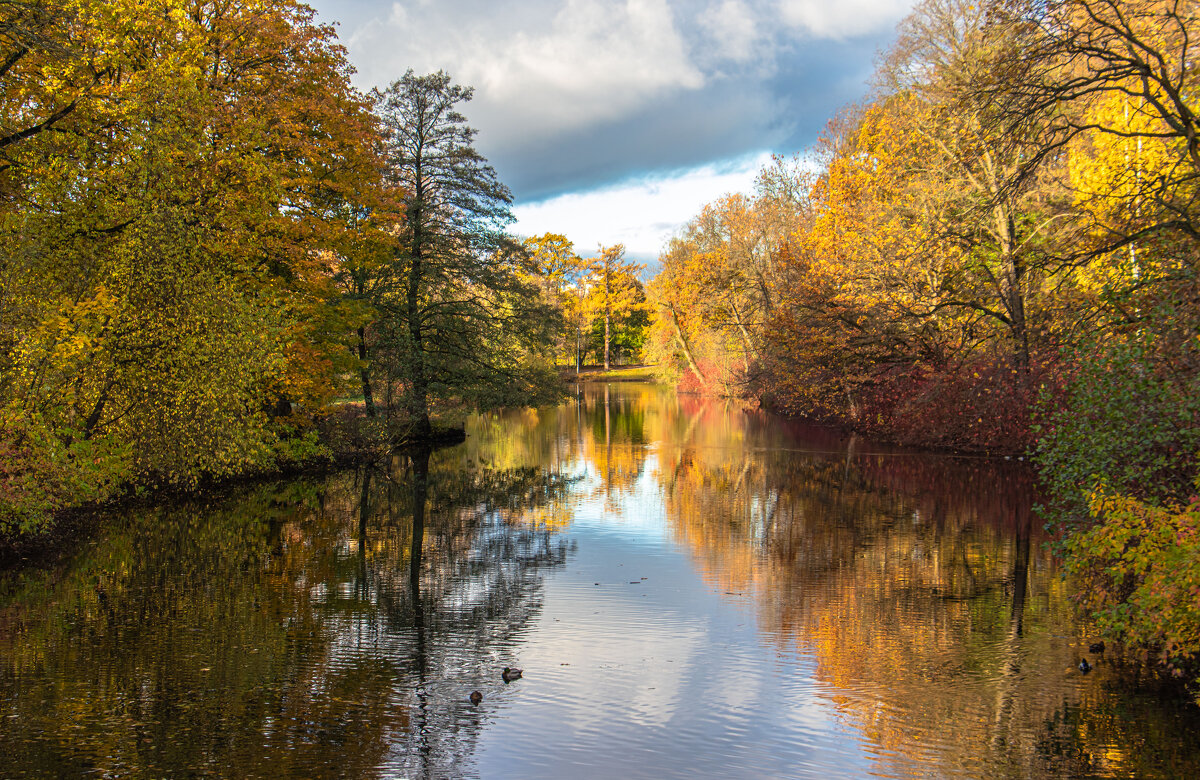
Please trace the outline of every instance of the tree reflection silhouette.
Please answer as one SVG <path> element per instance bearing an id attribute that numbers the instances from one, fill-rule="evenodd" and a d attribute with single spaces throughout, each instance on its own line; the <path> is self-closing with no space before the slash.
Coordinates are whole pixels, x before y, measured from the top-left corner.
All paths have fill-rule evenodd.
<path id="1" fill-rule="evenodd" d="M 192 503 L 113 518 L 91 547 L 55 568 L 26 571 L 6 580 L 0 605 L 0 689 L 8 716 L 0 733 L 0 775 L 68 776 L 83 773 L 150 776 L 211 771 L 241 777 L 323 777 L 386 774 L 432 777 L 460 776 L 467 770 L 483 714 L 466 701 L 470 690 L 500 687 L 499 668 L 515 664 L 522 629 L 540 609 L 543 570 L 564 564 L 570 547 L 552 531 L 509 524 L 499 508 L 558 496 L 564 483 L 553 473 L 536 469 L 458 471 L 453 453 L 399 452 L 386 470 L 365 468 L 327 478 L 254 489 L 218 506 Z"/>

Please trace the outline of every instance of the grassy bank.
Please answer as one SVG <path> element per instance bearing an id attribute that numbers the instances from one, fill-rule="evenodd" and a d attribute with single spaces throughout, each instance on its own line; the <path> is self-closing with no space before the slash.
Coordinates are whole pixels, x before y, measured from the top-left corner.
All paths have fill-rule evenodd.
<path id="1" fill-rule="evenodd" d="M 586 366 L 578 373 L 572 368 L 563 368 L 560 373 L 564 381 L 573 382 L 631 382 L 635 381 L 652 382 L 658 381 L 657 366 L 651 365 L 635 365 L 629 366 L 614 367 L 607 370 L 600 366 Z"/>

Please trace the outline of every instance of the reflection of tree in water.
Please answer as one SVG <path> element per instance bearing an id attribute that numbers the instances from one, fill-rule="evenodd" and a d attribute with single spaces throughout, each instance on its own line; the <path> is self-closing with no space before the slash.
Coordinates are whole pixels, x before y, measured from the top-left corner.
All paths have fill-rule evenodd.
<path id="1" fill-rule="evenodd" d="M 568 550 L 566 541 L 548 529 L 510 524 L 504 517 L 558 497 L 566 483 L 535 468 L 465 472 L 431 463 L 427 449 L 393 459 L 391 478 L 405 485 L 411 495 L 411 537 L 406 586 L 397 588 L 392 581 L 379 588 L 376 600 L 389 630 L 388 655 L 407 659 L 400 668 L 414 725 L 394 746 L 387 765 L 406 776 L 456 777 L 463 776 L 479 733 L 481 713 L 465 703 L 468 693 L 479 688 L 487 700 L 503 686 L 498 673 L 505 665 L 516 665 L 515 646 L 520 634 L 541 607 L 541 568 L 564 565 Z M 365 538 L 360 541 L 360 551 L 370 544 Z"/>
<path id="2" fill-rule="evenodd" d="M 465 464 L 481 462 L 509 467 L 535 464 L 542 468 L 572 470 L 587 465 L 595 477 L 595 490 L 611 509 L 622 496 L 629 493 L 645 470 L 649 443 L 654 441 L 658 426 L 674 406 L 674 397 L 655 385 L 629 384 L 587 384 L 576 387 L 574 400 L 556 409 L 507 411 L 482 415 L 468 424 L 468 443 L 460 451 Z M 550 505 L 559 516 L 544 519 L 550 524 L 564 526 L 570 523 L 571 503 L 556 503 Z"/>
<path id="3" fill-rule="evenodd" d="M 936 765 L 944 774 L 1040 776 L 1111 773 L 1177 777 L 1196 773 L 1197 743 L 1180 744 L 1178 734 L 1195 734 L 1196 714 L 1182 707 L 1156 713 L 1128 690 L 1105 689 L 1130 682 L 1107 662 L 1084 681 L 1073 669 L 1084 641 L 1072 619 L 1070 603 L 1033 526 L 1031 480 L 1023 470 L 981 460 L 923 456 L 900 450 L 864 449 L 861 442 L 825 429 L 787 430 L 763 414 L 729 414 L 722 404 L 688 398 L 659 450 L 659 480 L 674 534 L 690 551 L 700 571 L 718 590 L 753 594 L 761 627 L 772 643 L 813 656 L 832 705 L 867 740 L 883 774 L 908 776 Z M 1115 712 L 1121 707 L 1138 706 L 1140 719 L 1122 721 Z"/>
<path id="4" fill-rule="evenodd" d="M 6 576 L 0 602 L 0 692 L 0 775 L 68 776 L 87 772 L 152 776 L 204 772 L 243 777 L 405 775 L 449 778 L 464 775 L 485 706 L 475 710 L 465 699 L 476 687 L 487 695 L 500 688 L 499 669 L 515 660 L 519 635 L 540 606 L 540 570 L 566 561 L 566 543 L 549 532 L 505 523 L 506 508 L 526 500 L 551 500 L 563 487 L 550 473 L 527 469 L 456 471 L 451 454 L 399 456 L 387 472 L 364 470 L 252 491 L 222 506 L 189 504 L 114 518 L 91 546 L 60 566 Z"/>

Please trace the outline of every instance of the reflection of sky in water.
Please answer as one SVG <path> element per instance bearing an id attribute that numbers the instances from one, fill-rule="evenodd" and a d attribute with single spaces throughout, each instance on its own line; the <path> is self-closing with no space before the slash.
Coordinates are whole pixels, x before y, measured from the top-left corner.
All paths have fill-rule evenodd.
<path id="1" fill-rule="evenodd" d="M 653 454 L 631 489 L 612 500 L 595 494 L 593 476 L 579 484 L 580 501 L 570 535 L 579 548 L 564 570 L 547 576 L 544 608 L 518 652 L 526 675 L 491 706 L 497 716 L 482 735 L 476 758 L 486 777 L 556 778 L 621 777 L 752 777 L 857 776 L 869 773 L 870 760 L 847 746 L 857 740 L 819 697 L 809 660 L 794 653 L 766 652 L 748 596 L 725 594 L 704 583 L 686 552 L 671 540 Z"/>
<path id="2" fill-rule="evenodd" d="M 573 529 L 586 528 L 600 534 L 611 533 L 628 542 L 655 545 L 663 544 L 668 537 L 666 511 L 661 500 L 661 490 L 657 478 L 657 460 L 651 453 L 646 459 L 644 466 L 630 490 L 618 490 L 609 495 L 604 493 L 604 479 L 590 463 L 582 465 L 582 473 L 586 475 L 578 484 L 574 494 L 576 513 Z"/>

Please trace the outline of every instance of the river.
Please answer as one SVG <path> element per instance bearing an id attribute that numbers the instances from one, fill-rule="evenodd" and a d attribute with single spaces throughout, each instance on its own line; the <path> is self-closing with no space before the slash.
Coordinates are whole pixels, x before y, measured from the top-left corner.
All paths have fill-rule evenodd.
<path id="1" fill-rule="evenodd" d="M 398 454 L 377 467 L 230 490 L 225 496 L 113 514 L 59 561 L 0 573 L 0 777 L 782 778 L 831 777 L 1200 777 L 1200 709 L 1182 690 L 1115 648 L 1091 654 L 1089 627 L 1077 620 L 1033 512 L 1031 478 L 1025 464 L 903 451 L 644 384 L 585 385 L 561 407 L 480 415 L 469 422 L 467 443 L 431 453 Z M 505 683 L 504 667 L 523 668 L 523 678 Z"/>

